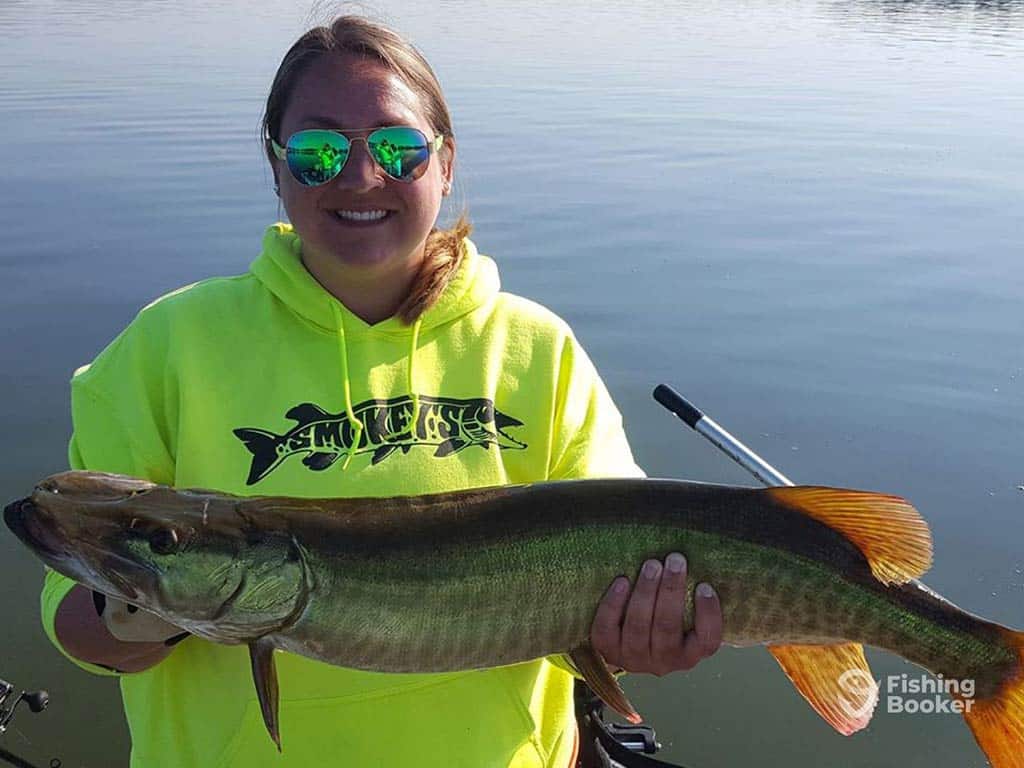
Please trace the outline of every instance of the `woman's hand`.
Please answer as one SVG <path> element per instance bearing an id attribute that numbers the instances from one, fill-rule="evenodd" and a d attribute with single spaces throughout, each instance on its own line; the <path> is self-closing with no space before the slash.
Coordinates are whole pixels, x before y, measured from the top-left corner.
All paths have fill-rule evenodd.
<path id="1" fill-rule="evenodd" d="M 95 593 L 94 598 L 98 612 L 111 636 L 123 642 L 136 642 L 163 643 L 183 633 L 182 629 L 164 620 L 153 613 L 112 597 L 99 595 Z"/>
<path id="2" fill-rule="evenodd" d="M 666 559 L 664 566 L 657 560 L 645 561 L 637 583 L 630 594 L 628 578 L 621 576 L 614 581 L 599 605 L 591 629 L 590 642 L 611 666 L 635 673 L 650 673 L 661 676 L 677 670 L 689 670 L 701 660 L 715 653 L 722 643 L 722 615 L 718 596 L 710 586 L 703 583 L 698 585 L 695 592 L 695 627 L 684 636 L 683 625 L 687 575 L 686 560 L 680 553 L 672 553 Z"/>
<path id="3" fill-rule="evenodd" d="M 54 620 L 54 629 L 58 641 L 70 655 L 80 660 L 123 672 L 139 672 L 150 668 L 164 659 L 173 651 L 175 642 L 188 635 L 172 625 L 153 627 L 146 616 L 140 617 L 144 623 L 136 624 L 134 618 L 143 611 L 129 612 L 126 603 L 96 593 L 80 584 L 76 584 L 59 605 Z M 108 599 L 115 605 L 106 618 Z M 161 624 L 168 624 L 154 616 Z"/>

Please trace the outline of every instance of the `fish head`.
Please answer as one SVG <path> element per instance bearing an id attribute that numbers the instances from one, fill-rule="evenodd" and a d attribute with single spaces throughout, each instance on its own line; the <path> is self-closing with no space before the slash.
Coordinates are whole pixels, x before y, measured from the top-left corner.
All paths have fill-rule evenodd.
<path id="1" fill-rule="evenodd" d="M 90 472 L 69 472 L 52 476 L 37 485 L 32 495 L 6 507 L 3 518 L 12 531 L 50 567 L 93 589 L 147 609 L 196 634 L 221 642 L 244 642 L 282 627 L 302 611 L 311 585 L 303 548 L 288 533 L 265 530 L 258 521 L 239 512 L 238 498 L 207 491 L 181 491 L 134 478 Z"/>

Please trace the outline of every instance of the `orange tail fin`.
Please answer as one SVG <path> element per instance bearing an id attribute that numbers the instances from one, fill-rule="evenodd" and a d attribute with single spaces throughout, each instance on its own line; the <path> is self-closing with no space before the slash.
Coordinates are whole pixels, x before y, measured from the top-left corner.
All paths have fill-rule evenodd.
<path id="1" fill-rule="evenodd" d="M 993 768 L 1024 768 L 1024 633 L 1006 629 L 1008 644 L 1016 650 L 1019 659 L 1016 671 L 1003 684 L 996 695 L 985 699 L 972 700 L 964 716 L 977 741 Z"/>

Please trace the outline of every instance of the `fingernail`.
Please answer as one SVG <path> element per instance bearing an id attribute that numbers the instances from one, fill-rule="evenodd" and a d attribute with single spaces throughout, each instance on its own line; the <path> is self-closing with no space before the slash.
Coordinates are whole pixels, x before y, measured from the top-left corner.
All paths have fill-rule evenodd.
<path id="1" fill-rule="evenodd" d="M 651 580 L 655 579 L 658 575 L 661 569 L 661 564 L 657 561 L 652 560 L 647 562 L 646 562 L 643 568 L 643 574 L 644 578 Z"/>
<path id="2" fill-rule="evenodd" d="M 703 598 L 710 598 L 714 596 L 714 591 L 710 585 L 706 583 L 702 583 L 698 585 L 696 592 L 699 596 Z"/>
<path id="3" fill-rule="evenodd" d="M 669 572 L 676 574 L 681 573 L 686 564 L 686 560 L 684 556 L 678 553 L 671 553 L 666 559 L 666 566 Z"/>
<path id="4" fill-rule="evenodd" d="M 623 577 L 618 577 L 613 584 L 613 592 L 618 595 L 624 594 L 628 588 L 628 580 Z"/>

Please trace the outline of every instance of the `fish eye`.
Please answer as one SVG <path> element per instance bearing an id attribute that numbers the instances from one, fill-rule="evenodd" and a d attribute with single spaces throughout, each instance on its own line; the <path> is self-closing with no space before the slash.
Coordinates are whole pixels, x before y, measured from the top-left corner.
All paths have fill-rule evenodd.
<path id="1" fill-rule="evenodd" d="M 177 550 L 179 546 L 179 538 L 177 532 L 173 529 L 167 528 L 157 530 L 150 534 L 148 541 L 150 548 L 155 554 L 162 555 L 167 555 L 174 554 Z"/>

